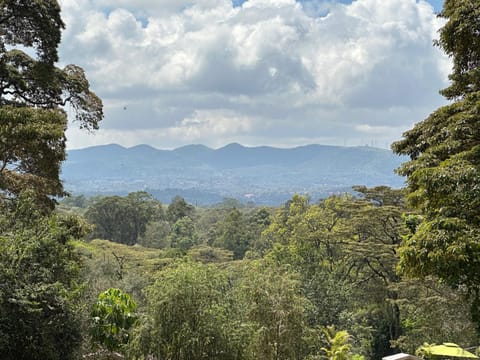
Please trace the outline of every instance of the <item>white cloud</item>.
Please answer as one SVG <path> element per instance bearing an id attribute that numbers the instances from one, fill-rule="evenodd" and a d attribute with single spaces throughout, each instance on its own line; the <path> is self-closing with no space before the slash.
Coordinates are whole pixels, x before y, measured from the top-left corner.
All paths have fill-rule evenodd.
<path id="1" fill-rule="evenodd" d="M 249 117 L 238 114 L 228 110 L 203 111 L 195 111 L 191 116 L 184 119 L 174 126 L 166 129 L 166 133 L 173 138 L 179 138 L 188 142 L 196 143 L 200 140 L 208 139 L 210 137 L 221 138 L 239 134 L 241 135 L 249 132 L 252 128 L 252 121 Z"/>
<path id="2" fill-rule="evenodd" d="M 293 0 L 250 0 L 235 8 L 229 0 L 164 0 L 160 1 L 108 0 L 60 0 L 67 27 L 61 49 L 61 61 L 75 63 L 85 68 L 95 90 L 104 100 L 107 112 L 103 127 L 96 138 L 85 138 L 72 128 L 68 146 L 77 147 L 109 140 L 122 143 L 145 142 L 160 147 L 182 145 L 191 142 L 200 142 L 210 145 L 245 140 L 251 145 L 290 143 L 297 141 L 314 142 L 320 139 L 330 143 L 355 145 L 364 142 L 364 136 L 375 135 L 383 144 L 398 139 L 404 129 L 422 118 L 443 102 L 436 92 L 444 86 L 450 63 L 432 43 L 441 24 L 428 3 L 414 0 L 357 0 L 348 6 L 329 1 L 313 0 L 304 5 Z"/>

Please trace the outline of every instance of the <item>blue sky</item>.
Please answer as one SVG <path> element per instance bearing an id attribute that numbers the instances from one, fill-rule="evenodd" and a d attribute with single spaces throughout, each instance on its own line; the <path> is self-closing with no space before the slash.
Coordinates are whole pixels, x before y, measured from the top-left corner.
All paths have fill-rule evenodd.
<path id="1" fill-rule="evenodd" d="M 442 0 L 429 0 L 429 1 L 437 12 L 441 11 L 443 4 L 444 1 Z"/>
<path id="2" fill-rule="evenodd" d="M 444 0 L 428 0 L 428 1 L 434 8 L 436 12 L 439 12 L 442 8 Z M 247 0 L 232 0 L 234 6 L 240 6 Z M 352 2 L 352 0 L 338 0 L 339 3 L 347 4 L 351 4 Z M 306 2 L 309 2 L 309 0 L 304 0 L 302 1 L 298 1 L 302 3 Z"/>
<path id="3" fill-rule="evenodd" d="M 60 50 L 62 64 L 75 63 L 84 68 L 94 90 L 104 100 L 105 118 L 95 136 L 84 132 L 73 125 L 67 130 L 68 148 L 76 148 L 109 143 L 131 146 L 144 143 L 158 148 L 171 149 L 195 142 L 216 148 L 235 141 L 249 147 L 263 145 L 290 147 L 314 143 L 353 146 L 367 145 L 387 148 L 407 130 L 446 101 L 437 92 L 447 85 L 451 63 L 438 48 L 431 45 L 444 21 L 436 17 L 442 0 L 308 0 L 301 3 L 290 0 L 232 0 L 60 0 L 66 28 Z"/>

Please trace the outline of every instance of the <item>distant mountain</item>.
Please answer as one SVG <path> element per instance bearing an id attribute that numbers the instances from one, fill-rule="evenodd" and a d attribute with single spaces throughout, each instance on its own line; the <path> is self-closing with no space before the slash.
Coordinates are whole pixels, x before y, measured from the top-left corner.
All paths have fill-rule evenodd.
<path id="1" fill-rule="evenodd" d="M 174 195 L 181 195 L 191 202 L 204 205 L 218 202 L 227 197 L 263 204 L 277 205 L 287 200 L 295 193 L 308 193 L 314 200 L 336 193 L 350 191 L 353 185 L 364 185 L 368 186 L 385 185 L 396 188 L 403 186 L 403 179 L 393 172 L 406 159 L 397 156 L 388 150 L 369 147 L 346 147 L 315 145 L 310 145 L 287 149 L 268 147 L 246 147 L 239 144 L 231 144 L 218 149 L 212 149 L 202 145 L 189 145 L 173 150 L 159 150 L 147 145 L 140 145 L 128 148 L 112 144 L 69 151 L 67 160 L 63 166 L 62 176 L 67 190 L 75 194 L 125 194 L 129 192 L 143 190 L 148 191 L 164 202 L 169 202 Z"/>

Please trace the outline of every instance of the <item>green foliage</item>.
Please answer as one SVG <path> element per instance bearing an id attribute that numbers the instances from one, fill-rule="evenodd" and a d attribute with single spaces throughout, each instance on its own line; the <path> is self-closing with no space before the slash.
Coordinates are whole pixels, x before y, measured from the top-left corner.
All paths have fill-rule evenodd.
<path id="1" fill-rule="evenodd" d="M 398 296 L 391 286 L 399 281 L 395 269 L 398 261 L 397 250 L 406 231 L 401 214 L 404 210 L 402 193 L 385 187 L 371 188 L 359 187 L 355 189 L 363 195 L 361 199 L 345 196 L 333 196 L 311 206 L 305 197 L 294 196 L 286 207 L 279 209 L 268 229 L 261 235 L 274 245 L 266 257 L 277 264 L 289 264 L 300 274 L 303 294 L 313 305 L 308 311 L 309 321 L 316 325 L 335 325 L 349 330 L 355 337 L 354 345 L 363 353 L 378 357 L 388 352 L 390 340 L 397 339 L 401 332 L 398 306 L 394 302 L 386 302 L 385 299 L 394 299 Z"/>
<path id="2" fill-rule="evenodd" d="M 97 129 L 99 120 L 103 117 L 101 101 L 88 88 L 89 84 L 85 77 L 82 69 L 74 65 L 67 65 L 63 70 L 53 66 L 58 60 L 57 48 L 61 39 L 61 31 L 64 27 L 60 14 L 60 8 L 56 0 L 43 0 L 28 2 L 20 2 L 13 0 L 6 0 L 1 3 L 1 14 L 0 28 L 3 35 L 0 50 L 2 57 L 0 68 L 4 82 L 1 89 L 2 105 L 6 104 L 40 108 L 50 108 L 62 106 L 68 101 L 77 112 L 76 119 L 81 122 L 81 126 L 90 129 Z M 33 58 L 18 48 L 34 48 L 37 57 Z"/>
<path id="3" fill-rule="evenodd" d="M 157 358 L 172 359 L 293 359 L 302 359 L 306 356 L 318 354 L 320 350 L 319 345 L 312 340 L 312 330 L 308 325 L 306 313 L 309 303 L 302 295 L 297 275 L 285 269 L 271 266 L 266 262 L 238 263 L 232 262 L 229 267 L 220 267 L 187 261 L 173 264 L 159 273 L 156 282 L 146 290 L 148 302 L 145 316 L 136 332 L 132 355 L 139 357 L 153 356 Z"/>
<path id="4" fill-rule="evenodd" d="M 26 107 L 20 108 L 12 106 L 1 106 L 0 111 L 0 148 L 2 155 L 0 162 L 0 189 L 4 189 L 3 194 L 4 199 L 13 195 L 17 196 L 23 191 L 29 190 L 34 191 L 40 205 L 51 210 L 52 203 L 48 195 L 63 196 L 63 191 L 59 176 L 61 163 L 65 158 L 65 143 L 64 132 L 67 122 L 67 118 L 61 110 L 41 109 L 35 109 Z"/>
<path id="5" fill-rule="evenodd" d="M 314 306 L 309 312 L 309 320 L 316 325 L 337 324 L 341 313 L 348 308 L 352 285 L 345 273 L 349 269 L 344 266 L 345 258 L 341 244 L 346 240 L 341 223 L 345 221 L 342 211 L 337 211 L 350 200 L 339 198 L 332 198 L 321 205 L 309 205 L 306 198 L 295 196 L 288 206 L 288 213 L 284 212 L 287 208 L 280 208 L 270 226 L 262 235 L 277 245 L 266 256 L 279 264 L 289 264 L 301 275 L 304 293 Z"/>
<path id="6" fill-rule="evenodd" d="M 110 240 L 124 244 L 131 245 L 135 244 L 145 233 L 147 225 L 150 221 L 157 221 L 162 219 L 163 215 L 163 209 L 160 203 L 149 194 L 145 192 L 134 192 L 125 197 L 116 196 L 104 197 L 90 207 L 85 214 L 85 218 L 95 227 L 90 237 Z"/>
<path id="7" fill-rule="evenodd" d="M 271 210 L 264 208 L 260 208 L 252 214 L 249 217 L 247 221 L 247 227 L 250 239 L 249 242 L 251 243 L 248 251 L 245 255 L 250 258 L 263 257 L 270 249 L 272 245 L 269 240 L 262 237 L 262 233 L 271 225 L 272 219 Z"/>
<path id="8" fill-rule="evenodd" d="M 401 336 L 392 344 L 404 352 L 413 353 L 424 342 L 434 343 L 453 342 L 465 347 L 470 346 L 478 341 L 475 329 L 475 324 L 471 322 L 469 309 L 470 305 L 465 299 L 465 289 L 453 289 L 435 278 L 429 277 L 423 280 L 415 279 L 406 279 L 396 285 L 399 296 L 396 301 L 399 306 L 403 331 Z"/>
<path id="9" fill-rule="evenodd" d="M 233 252 L 234 259 L 242 259 L 249 246 L 251 241 L 248 236 L 247 229 L 247 225 L 243 215 L 238 209 L 231 209 L 222 221 L 217 224 L 217 238 L 214 244 L 215 246 L 222 247 Z"/>
<path id="10" fill-rule="evenodd" d="M 198 238 L 193 220 L 189 217 L 185 216 L 174 223 L 172 227 L 171 232 L 168 238 L 172 248 L 177 248 L 183 251 L 186 251 L 198 243 Z"/>
<path id="11" fill-rule="evenodd" d="M 302 359 L 311 352 L 315 353 L 315 345 L 311 349 L 306 339 L 310 329 L 307 322 L 307 311 L 310 306 L 309 301 L 302 295 L 301 286 L 298 276 L 294 273 L 276 266 L 272 267 L 265 263 L 253 262 L 246 269 L 236 291 L 236 299 L 245 304 L 244 322 L 249 323 L 252 332 L 248 341 L 248 354 L 251 359 L 279 360 L 296 359 Z"/>
<path id="12" fill-rule="evenodd" d="M 170 247 L 170 243 L 168 237 L 171 230 L 170 224 L 165 220 L 161 220 L 159 221 L 151 221 L 147 223 L 145 229 L 145 233 L 139 238 L 137 243 L 143 246 L 153 248 L 157 248 L 161 249 Z"/>
<path id="13" fill-rule="evenodd" d="M 80 122 L 80 128 L 95 130 L 103 117 L 101 100 L 89 89 L 89 84 L 82 69 L 72 64 L 61 69 L 54 66 L 58 59 L 57 49 L 64 26 L 60 16 L 60 8 L 56 0 L 43 0 L 27 1 L 5 0 L 0 2 L 0 151 L 0 298 L 0 358 L 5 359 L 74 359 L 82 338 L 79 309 L 80 279 L 80 261 L 71 245 L 71 240 L 86 235 L 88 228 L 85 223 L 72 215 L 52 215 L 56 197 L 65 195 L 59 176 L 61 163 L 65 158 L 65 132 L 67 128 L 67 115 L 63 107 L 68 104 L 75 113 L 75 120 Z"/>
<path id="14" fill-rule="evenodd" d="M 172 262 L 172 255 L 162 250 L 141 247 L 137 245 L 131 246 L 121 244 L 104 240 L 94 240 L 90 242 L 77 241 L 73 243 L 75 250 L 82 258 L 82 274 L 88 284 L 86 289 L 84 298 L 85 306 L 88 308 L 96 301 L 99 293 L 109 288 L 121 288 L 135 299 L 140 309 L 146 301 L 144 297 L 143 289 L 154 282 L 157 272 Z M 88 314 L 85 314 L 85 321 L 89 322 Z"/>
<path id="15" fill-rule="evenodd" d="M 346 360 L 351 358 L 351 349 L 352 347 L 350 343 L 351 337 L 348 332 L 344 330 L 340 331 L 337 331 L 334 326 L 328 326 L 323 329 L 323 332 L 326 338 L 329 347 L 321 348 L 325 355 L 328 360 Z"/>
<path id="16" fill-rule="evenodd" d="M 449 77 L 452 82 L 448 88 L 441 93 L 449 99 L 453 99 L 464 96 L 469 93 L 480 91 L 480 25 L 478 19 L 480 15 L 480 6 L 478 2 L 474 0 L 446 0 L 440 16 L 448 21 L 440 31 L 440 38 L 437 43 L 453 61 L 453 72 Z"/>
<path id="17" fill-rule="evenodd" d="M 131 355 L 141 358 L 149 355 L 161 358 L 266 359 L 325 359 L 320 348 L 331 349 L 320 330 L 329 325 L 349 332 L 350 358 L 380 358 L 393 352 L 391 345 L 408 352 L 417 347 L 419 339 L 463 339 L 467 344 L 473 341 L 472 325 L 465 316 L 469 303 L 461 299 L 466 290 L 448 292 L 446 286 L 425 281 L 404 282 L 395 271 L 398 261 L 398 250 L 403 238 L 408 238 L 409 231 L 419 231 L 423 217 L 406 212 L 402 192 L 384 187 L 372 188 L 356 187 L 360 197 L 334 196 L 312 205 L 306 197 L 295 196 L 272 217 L 267 209 L 198 209 L 195 218 L 185 217 L 176 222 L 166 240 L 176 247 L 158 250 L 97 240 L 87 243 L 76 243 L 77 251 L 83 254 L 89 285 L 89 297 L 108 287 L 119 287 L 136 297 L 141 314 L 133 341 L 125 350 Z M 241 224 L 245 229 L 231 228 L 232 234 L 243 232 L 252 238 L 264 228 L 260 239 L 252 240 L 248 253 L 259 259 L 258 245 L 263 244 L 264 259 L 231 261 L 234 253 L 222 248 L 205 245 L 209 237 L 216 246 L 226 246 L 216 241 L 230 223 Z"/>
<path id="18" fill-rule="evenodd" d="M 211 263 L 222 263 L 227 262 L 233 260 L 233 253 L 227 250 L 211 247 L 207 245 L 201 245 L 192 248 L 188 251 L 188 255 L 192 260 L 196 262 Z"/>
<path id="19" fill-rule="evenodd" d="M 259 209 L 255 208 L 233 208 L 225 205 L 207 209 L 197 209 L 197 216 L 195 220 L 198 235 L 200 243 L 207 244 L 211 246 L 222 248 L 234 252 L 234 259 L 241 259 L 248 253 L 248 258 L 257 258 L 263 255 L 264 249 L 269 245 L 264 245 L 260 239 L 261 232 L 269 225 L 271 216 L 269 210 L 263 208 Z"/>
<path id="20" fill-rule="evenodd" d="M 17 197 L 24 190 L 32 190 L 39 205 L 46 211 L 53 209 L 52 196 L 60 196 L 64 194 L 62 185 L 59 179 L 60 164 L 65 158 L 65 132 L 67 125 L 67 116 L 62 108 L 67 102 L 76 112 L 76 120 L 80 121 L 80 126 L 89 129 L 96 129 L 103 116 L 101 100 L 91 91 L 82 69 L 74 65 L 68 65 L 62 70 L 53 65 L 58 61 L 57 49 L 64 25 L 60 17 L 60 8 L 56 0 L 44 0 L 24 2 L 5 0 L 0 3 L 0 75 L 2 79 L 0 90 L 0 148 L 2 155 L 0 162 L 0 188 L 3 200 Z M 21 49 L 28 48 L 35 50 L 36 57 L 32 57 Z"/>
<path id="21" fill-rule="evenodd" d="M 41 216 L 33 205 L 32 200 L 22 196 L 13 212 L 2 213 L 0 225 L 0 357 L 5 360 L 30 359 L 74 359 L 81 340 L 79 316 L 77 312 L 79 295 L 79 260 L 70 243 L 71 238 L 82 233 L 81 222 L 52 215 L 47 217 Z"/>
<path id="22" fill-rule="evenodd" d="M 232 327 L 232 320 L 229 298 L 229 283 L 225 273 L 210 265 L 203 265 L 199 263 L 184 262 L 168 268 L 161 272 L 155 284 L 147 289 L 147 294 L 148 303 L 146 316 L 138 330 L 136 336 L 134 351 L 138 356 L 152 355 L 157 358 L 166 359 L 236 359 L 241 349 L 236 348 L 236 331 Z"/>
<path id="23" fill-rule="evenodd" d="M 97 302 L 92 306 L 91 315 L 92 324 L 90 332 L 94 342 L 106 348 L 111 351 L 122 349 L 122 346 L 128 343 L 130 339 L 130 331 L 134 325 L 137 318 L 135 312 L 137 307 L 135 302 L 131 298 L 129 294 L 123 292 L 119 289 L 111 288 L 99 294 Z"/>
<path id="24" fill-rule="evenodd" d="M 473 293 L 477 293 L 480 283 L 478 276 L 480 265 L 480 248 L 476 240 L 479 232 L 480 204 L 480 195 L 477 185 L 480 179 L 480 136 L 480 128 L 477 120 L 480 115 L 480 92 L 468 95 L 461 101 L 438 110 L 405 135 L 405 139 L 394 144 L 394 148 L 397 152 L 410 155 L 412 159 L 403 165 L 399 171 L 408 177 L 410 203 L 419 209 L 423 215 L 423 220 L 416 228 L 414 233 L 407 238 L 401 250 L 401 259 L 400 267 L 406 274 L 422 276 L 436 275 L 444 279 L 450 284 L 456 286 L 462 284 L 467 285 Z"/>
<path id="25" fill-rule="evenodd" d="M 175 196 L 167 208 L 166 215 L 168 221 L 172 224 L 185 217 L 193 218 L 195 212 L 195 208 L 191 205 L 186 202 L 181 196 Z"/>
<path id="26" fill-rule="evenodd" d="M 454 66 L 450 79 L 452 84 L 442 92 L 446 97 L 457 101 L 434 111 L 429 117 L 404 134 L 403 139 L 393 144 L 392 148 L 396 153 L 410 156 L 410 161 L 404 163 L 398 171 L 401 175 L 407 176 L 408 188 L 408 200 L 423 216 L 422 221 L 411 235 L 407 237 L 400 251 L 401 256 L 400 269 L 407 275 L 424 277 L 430 275 L 438 276 L 454 287 L 465 285 L 473 302 L 472 315 L 480 326 L 480 277 L 480 248 L 478 244 L 480 211 L 480 194 L 478 184 L 480 180 L 480 126 L 478 121 L 480 114 L 480 36 L 478 19 L 480 12 L 480 2 L 471 0 L 447 0 L 440 15 L 448 21 L 440 31 L 440 39 L 438 43 L 453 60 Z"/>

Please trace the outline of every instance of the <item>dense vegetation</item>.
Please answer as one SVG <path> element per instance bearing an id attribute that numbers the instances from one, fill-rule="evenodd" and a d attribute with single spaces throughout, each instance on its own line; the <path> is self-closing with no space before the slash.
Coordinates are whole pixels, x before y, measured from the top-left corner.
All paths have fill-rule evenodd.
<path id="1" fill-rule="evenodd" d="M 425 342 L 456 342 L 465 347 L 476 344 L 480 327 L 479 304 L 478 190 L 479 154 L 478 150 L 479 24 L 480 2 L 469 0 L 446 0 L 442 15 L 447 20 L 438 42 L 454 60 L 451 86 L 442 92 L 455 102 L 438 110 L 394 144 L 394 150 L 411 158 L 399 171 L 408 178 L 408 189 L 355 187 L 356 195 L 336 195 L 312 204 L 307 197 L 296 195 L 279 208 L 246 207 L 230 198 L 211 208 L 197 208 L 178 196 L 166 206 L 146 192 L 135 192 L 125 196 L 86 198 L 82 196 L 65 198 L 54 210 L 54 197 L 64 194 L 57 174 L 65 154 L 66 115 L 60 106 L 69 101 L 77 111 L 80 126 L 95 130 L 102 116 L 101 101 L 90 91 L 82 70 L 72 65 L 60 70 L 55 66 L 62 25 L 58 3 L 54 0 L 22 1 L 0 1 L 0 71 L 1 81 L 0 134 L 3 157 L 0 162 L 0 358 L 5 359 L 242 359 L 379 359 L 384 355 L 400 351 L 412 352 Z M 35 50 L 35 59 L 21 49 L 28 46 Z"/>
<path id="2" fill-rule="evenodd" d="M 85 307 L 95 304 L 97 295 L 106 289 L 121 288 L 138 303 L 136 323 L 129 332 L 128 341 L 115 348 L 127 357 L 142 358 L 152 355 L 160 359 L 314 359 L 327 358 L 332 346 L 344 348 L 346 358 L 359 357 L 377 359 L 400 350 L 413 352 L 424 342 L 455 341 L 466 346 L 476 342 L 475 324 L 469 318 L 469 303 L 462 288 L 453 290 L 434 277 L 417 280 L 404 278 L 396 272 L 402 240 L 409 238 L 417 225 L 418 216 L 406 208 L 403 191 L 382 187 L 372 188 L 356 187 L 357 196 L 347 195 L 332 196 L 318 203 L 310 203 L 307 197 L 296 195 L 283 206 L 276 208 L 259 208 L 243 205 L 235 200 L 227 199 L 213 207 L 197 208 L 176 196 L 167 207 L 142 191 L 123 197 L 116 196 L 91 198 L 71 197 L 61 202 L 57 210 L 63 216 L 77 214 L 87 219 L 94 228 L 83 242 L 75 242 L 75 247 L 84 260 L 84 272 L 89 286 L 84 294 Z M 86 318 L 84 327 L 95 326 L 96 322 Z M 91 346 L 93 339 L 87 340 L 83 346 Z M 113 350 L 104 344 L 103 349 Z"/>
<path id="3" fill-rule="evenodd" d="M 472 313 L 480 327 L 480 243 L 478 242 L 480 226 L 480 127 L 480 5 L 478 1 L 462 1 L 446 0 L 441 15 L 448 20 L 440 33 L 438 44 L 453 60 L 453 71 L 450 77 L 451 85 L 440 92 L 453 103 L 435 110 L 429 117 L 404 134 L 404 138 L 393 144 L 393 149 L 400 154 L 408 155 L 411 160 L 405 163 L 398 171 L 408 179 L 409 203 L 423 215 L 416 231 L 406 242 L 402 250 L 402 261 L 401 266 L 405 272 L 420 276 L 437 275 L 450 285 L 466 287 L 473 302 Z"/>

